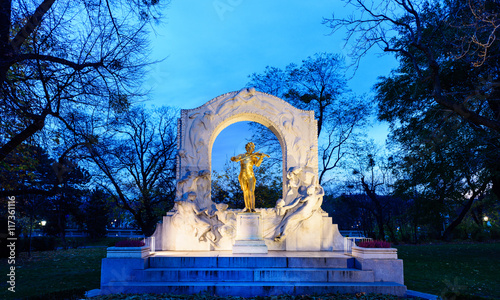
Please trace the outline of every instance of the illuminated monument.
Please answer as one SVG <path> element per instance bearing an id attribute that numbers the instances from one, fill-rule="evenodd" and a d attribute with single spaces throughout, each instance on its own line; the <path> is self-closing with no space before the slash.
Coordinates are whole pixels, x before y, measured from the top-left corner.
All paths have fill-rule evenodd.
<path id="1" fill-rule="evenodd" d="M 313 111 L 303 111 L 276 97 L 250 88 L 222 95 L 195 109 L 182 110 L 178 123 L 177 189 L 174 207 L 157 226 L 154 236 L 154 253 L 144 255 L 144 248 L 138 258 L 133 258 L 122 249 L 110 248 L 102 266 L 101 293 L 134 292 L 155 292 L 183 294 L 206 292 L 220 296 L 233 295 L 241 296 L 343 292 L 374 292 L 404 295 L 407 289 L 403 284 L 402 261 L 397 259 L 395 249 L 382 250 L 382 256 L 366 258 L 344 254 L 346 241 L 328 214 L 321 209 L 324 192 L 318 181 L 318 158 L 317 125 Z M 253 152 L 256 146 L 247 144 L 247 152 L 232 158 L 233 162 L 241 162 L 242 171 L 239 178 L 245 195 L 245 210 L 230 210 L 226 204 L 214 203 L 211 198 L 211 161 L 213 144 L 220 132 L 230 125 L 242 121 L 257 122 L 269 128 L 277 137 L 280 143 L 283 157 L 283 195 L 274 208 L 255 208 L 252 199 L 254 180 L 249 168 L 259 164 L 266 155 Z"/>
<path id="2" fill-rule="evenodd" d="M 344 249 L 344 240 L 330 217 L 320 208 L 323 197 L 323 190 L 318 183 L 317 122 L 314 117 L 314 112 L 300 110 L 279 98 L 251 89 L 244 89 L 240 91 L 222 95 L 195 109 L 182 110 L 178 125 L 178 142 L 179 152 L 177 164 L 178 183 L 177 188 L 176 207 L 163 218 L 154 235 L 156 242 L 156 250 L 192 251 L 197 250 L 232 250 L 236 242 L 238 229 L 237 222 L 238 210 L 228 210 L 227 205 L 214 203 L 211 198 L 211 185 L 210 181 L 211 161 L 213 144 L 220 131 L 232 124 L 242 121 L 253 121 L 268 127 L 277 137 L 280 143 L 283 157 L 283 198 L 278 200 L 275 208 L 265 209 L 255 208 L 260 219 L 252 221 L 262 227 L 262 238 L 269 250 L 303 251 L 328 251 Z M 299 202 L 305 198 L 309 201 Z M 184 206 L 195 207 L 190 209 Z"/>

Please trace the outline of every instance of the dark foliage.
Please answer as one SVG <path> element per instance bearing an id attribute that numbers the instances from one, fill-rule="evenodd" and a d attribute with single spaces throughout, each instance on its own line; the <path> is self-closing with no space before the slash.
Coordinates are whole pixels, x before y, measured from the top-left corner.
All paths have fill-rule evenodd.
<path id="1" fill-rule="evenodd" d="M 124 240 L 116 242 L 115 247 L 143 247 L 145 244 L 143 240 L 127 239 L 128 240 Z"/>

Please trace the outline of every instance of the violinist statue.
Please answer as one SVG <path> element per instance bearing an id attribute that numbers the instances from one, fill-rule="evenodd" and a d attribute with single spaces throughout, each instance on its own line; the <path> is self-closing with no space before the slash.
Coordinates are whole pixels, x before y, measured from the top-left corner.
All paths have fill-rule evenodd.
<path id="1" fill-rule="evenodd" d="M 258 152 L 254 152 L 256 146 L 251 142 L 246 144 L 245 148 L 247 152 L 230 158 L 232 162 L 240 162 L 241 170 L 238 179 L 244 196 L 245 208 L 244 212 L 255 212 L 255 197 L 254 193 L 256 184 L 256 179 L 253 170 L 253 166 L 259 167 L 262 162 L 264 157 L 270 157 L 269 155 Z"/>

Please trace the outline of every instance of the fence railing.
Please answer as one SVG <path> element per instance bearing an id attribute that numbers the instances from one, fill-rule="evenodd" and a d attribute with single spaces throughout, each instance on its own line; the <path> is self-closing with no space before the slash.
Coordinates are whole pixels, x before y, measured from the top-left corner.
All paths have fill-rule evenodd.
<path id="1" fill-rule="evenodd" d="M 106 236 L 111 237 L 132 237 L 139 238 L 144 237 L 140 230 L 134 229 L 127 229 L 113 228 L 111 229 L 107 229 L 107 233 Z M 86 237 L 87 233 L 83 230 L 77 229 L 66 229 L 65 232 L 65 236 L 68 237 Z M 36 229 L 38 230 L 33 230 L 31 235 L 34 236 L 44 236 L 45 234 L 42 230 Z"/>
<path id="2" fill-rule="evenodd" d="M 348 254 L 352 253 L 352 246 L 356 244 L 356 242 L 370 241 L 373 238 L 359 237 L 344 237 L 344 253 Z"/>
<path id="3" fill-rule="evenodd" d="M 107 236 L 110 237 L 144 237 L 140 230 L 132 229 L 118 229 L 120 228 L 114 229 L 107 229 Z"/>
<path id="4" fill-rule="evenodd" d="M 345 237 L 364 237 L 364 232 L 361 230 L 340 230 L 340 233 Z"/>

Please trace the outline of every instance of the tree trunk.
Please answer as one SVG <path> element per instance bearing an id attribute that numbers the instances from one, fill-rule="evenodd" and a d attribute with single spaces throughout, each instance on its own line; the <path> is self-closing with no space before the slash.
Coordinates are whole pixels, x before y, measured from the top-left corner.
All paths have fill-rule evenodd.
<path id="1" fill-rule="evenodd" d="M 382 240 L 386 239 L 385 238 L 385 232 L 384 227 L 383 216 L 378 213 L 376 215 L 376 219 L 378 226 L 378 234 L 377 239 Z"/>
<path id="2" fill-rule="evenodd" d="M 7 54 L 11 52 L 9 41 L 10 36 L 11 18 L 11 0 L 0 0 L 0 85 L 3 85 L 6 78 L 7 72 L 9 68 L 9 55 Z"/>
<path id="3" fill-rule="evenodd" d="M 33 208 L 33 203 L 31 203 L 32 209 L 30 216 L 30 225 L 29 234 L 28 251 L 28 257 L 31 258 L 32 253 L 31 249 L 32 245 L 32 236 L 33 218 L 33 213 L 34 215 Z"/>
<path id="4" fill-rule="evenodd" d="M 0 149 L 0 161 L 3 161 L 7 155 L 11 152 L 18 146 L 44 127 L 45 121 L 47 114 L 45 111 L 44 113 L 32 123 L 21 132 L 14 136 L 10 141 L 3 145 Z"/>
<path id="5" fill-rule="evenodd" d="M 493 171 L 494 175 L 493 175 L 491 180 L 492 184 L 492 188 L 491 190 L 496 197 L 498 202 L 499 200 L 500 202 L 500 156 L 493 167 Z"/>
<path id="6" fill-rule="evenodd" d="M 364 190 L 367 195 L 374 205 L 375 207 L 375 213 L 374 211 L 375 218 L 379 228 L 378 229 L 378 239 L 384 239 L 385 237 L 384 225 L 383 210 L 381 205 L 374 190 L 371 190 L 368 185 L 365 181 L 363 177 L 365 176 L 361 177 L 361 182 Z"/>
<path id="7" fill-rule="evenodd" d="M 452 232 L 462 221 L 467 213 L 470 209 L 474 201 L 474 197 L 471 197 L 467 202 L 463 208 L 461 212 L 456 219 L 452 222 L 450 224 L 445 230 L 442 236 L 442 239 L 448 241 L 452 238 Z"/>
<path id="8" fill-rule="evenodd" d="M 390 222 L 387 222 L 387 226 L 392 242 L 397 244 L 397 240 L 394 230 L 394 224 L 390 224 Z"/>
<path id="9" fill-rule="evenodd" d="M 465 205 L 464 205 L 462 210 L 460 214 L 458 216 L 445 230 L 442 236 L 443 240 L 450 240 L 452 231 L 460 224 L 466 215 L 467 213 L 471 208 L 476 198 L 482 198 L 484 197 L 483 193 L 490 181 L 485 180 L 481 187 L 474 191 L 472 195 Z"/>

